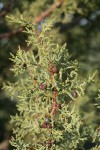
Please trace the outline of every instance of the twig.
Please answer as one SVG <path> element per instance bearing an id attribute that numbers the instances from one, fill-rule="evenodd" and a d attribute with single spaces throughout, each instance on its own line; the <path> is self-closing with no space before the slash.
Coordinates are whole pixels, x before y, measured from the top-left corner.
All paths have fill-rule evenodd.
<path id="1" fill-rule="evenodd" d="M 38 23 L 52 13 L 54 9 L 60 6 L 64 1 L 65 0 L 61 0 L 59 1 L 54 4 L 47 10 L 40 15 L 40 16 L 35 19 L 35 22 Z"/>
<path id="2" fill-rule="evenodd" d="M 59 0 L 59 1 L 52 5 L 49 9 L 44 12 L 38 17 L 34 20 L 37 24 L 38 23 L 41 21 L 53 12 L 54 9 L 60 6 L 61 6 L 61 4 L 65 1 L 63 0 Z M 17 34 L 22 32 L 24 29 L 24 27 L 20 27 L 20 28 L 16 30 L 16 29 L 10 32 L 5 33 L 0 35 L 0 39 L 4 38 L 8 38 L 13 36 Z"/>
<path id="3" fill-rule="evenodd" d="M 10 32 L 5 33 L 0 35 L 0 39 L 4 38 L 8 38 L 13 36 L 17 34 L 22 32 L 24 29 L 25 28 L 21 27 L 17 30 L 14 30 Z"/>

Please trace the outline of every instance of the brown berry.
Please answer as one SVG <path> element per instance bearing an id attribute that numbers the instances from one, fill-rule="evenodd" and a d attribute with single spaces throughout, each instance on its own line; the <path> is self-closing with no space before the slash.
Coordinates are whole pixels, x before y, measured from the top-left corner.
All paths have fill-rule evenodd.
<path id="1" fill-rule="evenodd" d="M 51 129 L 52 127 L 52 125 L 48 123 L 44 122 L 42 125 L 42 128 L 46 128 Z"/>
<path id="2" fill-rule="evenodd" d="M 57 67 L 56 66 L 52 67 L 51 73 L 52 72 L 54 74 L 59 72 Z"/>
<path id="3" fill-rule="evenodd" d="M 78 93 L 75 91 L 73 91 L 72 94 L 73 97 L 76 98 L 78 97 Z"/>
<path id="4" fill-rule="evenodd" d="M 47 124 L 47 128 L 50 129 L 52 128 L 52 125 L 51 124 Z"/>
<path id="5" fill-rule="evenodd" d="M 47 123 L 45 121 L 42 125 L 42 128 L 47 128 Z"/>
<path id="6" fill-rule="evenodd" d="M 47 88 L 47 84 L 40 83 L 42 84 L 39 85 L 39 89 L 42 90 L 43 90 Z"/>

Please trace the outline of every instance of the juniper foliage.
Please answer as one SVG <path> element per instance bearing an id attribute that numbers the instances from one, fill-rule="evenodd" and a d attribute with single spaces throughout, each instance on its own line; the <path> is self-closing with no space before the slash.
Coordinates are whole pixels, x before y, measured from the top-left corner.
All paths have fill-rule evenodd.
<path id="1" fill-rule="evenodd" d="M 15 77 L 16 81 L 15 83 L 10 83 L 4 84 L 4 89 L 11 95 L 12 99 L 16 98 L 18 102 L 17 101 L 17 106 L 18 112 L 15 116 L 11 116 L 11 120 L 10 122 L 13 126 L 13 131 L 14 135 L 11 139 L 11 143 L 14 147 L 14 149 L 21 150 L 66 150 L 72 150 L 84 149 L 84 145 L 86 141 L 90 140 L 96 143 L 98 148 L 99 138 L 100 138 L 99 131 L 92 126 L 86 124 L 78 107 L 77 106 L 77 101 L 83 101 L 84 99 L 86 85 L 92 81 L 94 77 L 91 77 L 87 80 L 81 81 L 78 74 L 78 61 L 71 61 L 68 52 L 66 48 L 66 44 L 62 46 L 59 45 L 54 42 L 50 31 L 52 27 L 52 20 L 49 20 L 42 24 L 41 25 L 42 29 L 40 32 L 38 29 L 38 25 L 37 25 L 29 20 L 28 21 L 24 20 L 22 16 L 18 18 L 11 17 L 9 17 L 11 21 L 21 25 L 25 28 L 24 32 L 28 34 L 30 38 L 26 41 L 29 47 L 31 44 L 30 51 L 24 51 L 19 46 L 16 56 L 12 55 L 11 59 L 14 64 L 13 68 L 11 69 Z M 37 51 L 37 53 L 33 51 Z"/>

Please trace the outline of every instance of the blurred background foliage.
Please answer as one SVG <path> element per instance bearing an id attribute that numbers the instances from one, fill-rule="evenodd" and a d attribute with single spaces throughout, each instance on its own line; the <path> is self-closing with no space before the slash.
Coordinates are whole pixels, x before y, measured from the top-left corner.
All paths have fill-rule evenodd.
<path id="1" fill-rule="evenodd" d="M 79 73 L 82 80 L 92 73 L 96 70 L 98 70 L 95 78 L 95 82 L 87 86 L 86 94 L 82 103 L 78 104 L 85 119 L 88 124 L 92 123 L 96 125 L 100 124 L 100 118 L 99 120 L 100 112 L 98 108 L 91 106 L 92 103 L 96 104 L 96 98 L 98 94 L 98 90 L 100 87 L 100 81 L 99 83 L 100 77 L 100 0 L 23 0 L 25 1 L 17 0 L 1 0 L 0 3 L 0 89 L 2 89 L 3 82 L 7 80 L 14 81 L 12 74 L 10 70 L 12 63 L 9 59 L 11 53 L 16 54 L 17 49 L 19 44 L 23 50 L 28 50 L 31 48 L 26 45 L 25 41 L 29 36 L 21 32 L 22 28 L 15 24 L 8 21 L 10 20 L 5 16 L 12 15 L 16 18 L 20 18 L 21 13 L 26 20 L 30 19 L 33 23 L 34 21 L 38 22 L 38 27 L 40 31 L 41 29 L 40 22 L 44 22 L 45 19 L 51 18 L 55 18 L 54 26 L 52 30 L 53 38 L 54 41 L 60 44 L 67 43 L 67 47 L 71 55 L 71 59 L 78 59 L 79 63 L 80 72 Z M 0 90 L 0 130 L 9 130 L 10 128 L 8 122 L 11 114 L 16 114 L 16 101 L 10 101 L 10 98 L 5 95 L 3 90 Z M 42 15 L 48 13 L 42 20 L 41 18 Z M 2 133 L 0 137 L 1 142 L 2 140 Z"/>

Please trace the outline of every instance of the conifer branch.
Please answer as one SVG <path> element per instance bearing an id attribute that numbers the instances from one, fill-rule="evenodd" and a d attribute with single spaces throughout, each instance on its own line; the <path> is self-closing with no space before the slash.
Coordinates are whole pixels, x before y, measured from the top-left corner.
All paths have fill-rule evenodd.
<path id="1" fill-rule="evenodd" d="M 61 6 L 61 5 L 64 1 L 65 0 L 60 0 L 58 1 L 54 4 L 48 9 L 44 12 L 38 17 L 33 21 L 37 23 L 38 23 L 48 16 L 52 13 L 54 9 L 60 6 Z M 0 39 L 7 38 L 9 38 L 19 33 L 21 33 L 24 29 L 24 27 L 20 27 L 19 29 L 16 29 L 10 32 L 4 33 L 0 35 Z"/>
<path id="2" fill-rule="evenodd" d="M 13 131 L 14 135 L 10 141 L 12 146 L 13 146 L 18 150 L 20 149 L 25 150 L 25 149 L 29 150 L 37 149 L 41 150 L 48 149 L 46 150 L 53 149 L 51 150 L 58 149 L 65 149 L 69 150 L 74 149 L 84 148 L 85 142 L 90 139 L 97 144 L 99 141 L 99 127 L 96 131 L 93 126 L 86 125 L 86 121 L 81 114 L 80 107 L 77 107 L 77 104 L 84 101 L 85 92 L 84 92 L 88 85 L 94 77 L 89 77 L 89 80 L 80 80 L 78 73 L 78 66 L 77 61 L 72 61 L 69 59 L 70 57 L 66 48 L 66 45 L 62 46 L 57 45 L 50 39 L 52 38 L 45 33 L 49 32 L 52 26 L 51 21 L 46 22 L 46 26 L 44 26 L 37 40 L 38 35 L 35 30 L 38 30 L 38 25 L 35 29 L 32 23 L 25 21 L 18 19 L 16 20 L 12 17 L 12 22 L 18 23 L 26 27 L 26 33 L 30 34 L 30 39 L 29 43 L 34 43 L 38 49 L 38 56 L 33 55 L 33 51 L 24 51 L 19 48 L 16 55 L 11 54 L 12 58 L 9 60 L 12 60 L 14 64 L 13 68 L 11 70 L 18 79 L 15 83 L 8 82 L 7 85 L 5 83 L 3 89 L 14 98 L 14 97 L 18 99 L 18 103 L 17 108 L 19 113 L 11 117 L 10 123 L 14 126 Z M 73 100 L 77 101 L 75 105 L 73 105 Z M 48 45 L 48 49 L 43 48 Z M 37 62 L 37 60 L 37 56 L 39 58 Z M 43 44 L 40 43 L 43 42 Z"/>

